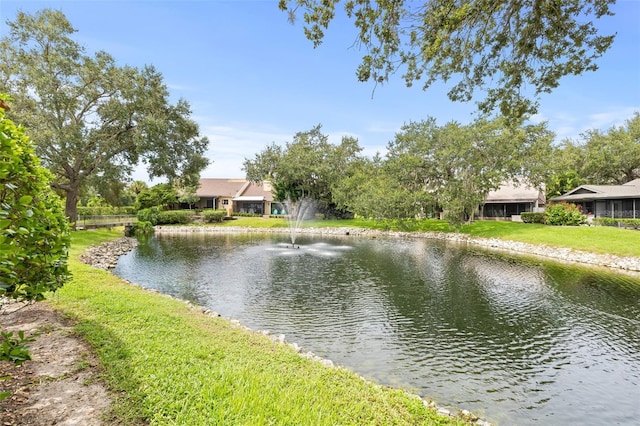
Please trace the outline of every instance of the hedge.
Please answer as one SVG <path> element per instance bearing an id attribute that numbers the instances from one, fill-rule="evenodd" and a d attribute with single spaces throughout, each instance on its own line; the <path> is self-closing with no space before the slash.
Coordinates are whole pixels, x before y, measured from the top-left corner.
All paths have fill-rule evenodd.
<path id="1" fill-rule="evenodd" d="M 77 206 L 77 214 L 80 216 L 94 216 L 117 215 L 135 215 L 136 211 L 133 206 L 115 207 L 111 206 L 89 207 Z"/>
<path id="2" fill-rule="evenodd" d="M 221 210 L 208 210 L 203 212 L 203 217 L 204 221 L 208 223 L 217 222 L 222 222 L 226 216 L 227 215 L 227 211 L 223 209 Z"/>
<path id="3" fill-rule="evenodd" d="M 195 212 L 191 211 L 179 210 L 174 210 L 172 211 L 163 211 L 159 213 L 156 224 L 160 225 L 171 224 L 187 224 L 193 222 Z"/>
<path id="4" fill-rule="evenodd" d="M 520 214 L 522 221 L 525 223 L 537 223 L 541 224 L 544 223 L 545 213 L 541 212 L 524 212 Z"/>
<path id="5" fill-rule="evenodd" d="M 593 218 L 593 225 L 608 226 L 612 226 L 625 228 L 636 229 L 640 229 L 640 219 L 622 218 L 608 218 L 605 217 L 601 218 Z"/>
<path id="6" fill-rule="evenodd" d="M 251 213 L 237 212 L 233 212 L 232 215 L 238 217 L 262 217 L 263 215 L 259 213 Z"/>

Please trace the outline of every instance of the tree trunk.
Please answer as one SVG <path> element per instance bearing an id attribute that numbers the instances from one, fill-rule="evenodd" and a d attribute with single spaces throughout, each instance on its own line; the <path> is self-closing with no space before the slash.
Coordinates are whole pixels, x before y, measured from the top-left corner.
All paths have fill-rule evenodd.
<path id="1" fill-rule="evenodd" d="M 75 224 L 77 220 L 77 205 L 79 198 L 79 185 L 69 185 L 66 189 L 65 214 L 69 220 L 72 226 L 74 230 L 76 226 Z"/>

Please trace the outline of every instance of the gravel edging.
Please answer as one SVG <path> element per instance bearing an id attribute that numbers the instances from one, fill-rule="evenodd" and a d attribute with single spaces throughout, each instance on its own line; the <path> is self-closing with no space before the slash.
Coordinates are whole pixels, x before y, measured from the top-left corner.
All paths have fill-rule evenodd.
<path id="1" fill-rule="evenodd" d="M 371 238 L 384 237 L 407 238 L 421 238 L 455 242 L 515 253 L 539 256 L 564 262 L 570 262 L 605 267 L 621 271 L 640 272 L 640 257 L 599 254 L 567 248 L 547 246 L 493 238 L 479 238 L 457 233 L 384 231 L 360 228 L 328 228 L 300 228 L 295 231 L 297 235 L 306 234 L 340 236 L 354 236 Z M 156 226 L 154 231 L 158 234 L 203 233 L 290 233 L 288 228 L 257 228 L 235 227 L 185 226 Z"/>
<path id="2" fill-rule="evenodd" d="M 89 247 L 79 258 L 82 262 L 97 268 L 105 270 L 113 269 L 116 265 L 120 256 L 125 254 L 134 249 L 138 244 L 138 240 L 133 237 L 122 237 L 118 239 L 106 242 L 96 246 Z"/>

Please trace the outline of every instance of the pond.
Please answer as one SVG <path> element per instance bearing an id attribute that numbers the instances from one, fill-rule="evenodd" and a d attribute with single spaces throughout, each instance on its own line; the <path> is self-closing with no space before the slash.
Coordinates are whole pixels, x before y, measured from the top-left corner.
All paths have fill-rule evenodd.
<path id="1" fill-rule="evenodd" d="M 159 235 L 141 243 L 135 250 L 120 258 L 114 273 L 142 286 L 205 306 L 253 329 L 286 335 L 287 340 L 379 383 L 404 388 L 451 409 L 466 409 L 493 423 L 514 425 L 544 424 L 569 425 L 635 424 L 640 418 L 640 279 L 634 276 L 508 255 L 463 245 L 425 239 L 373 239 L 349 237 L 299 237 L 293 249 L 285 235 L 239 234 Z"/>

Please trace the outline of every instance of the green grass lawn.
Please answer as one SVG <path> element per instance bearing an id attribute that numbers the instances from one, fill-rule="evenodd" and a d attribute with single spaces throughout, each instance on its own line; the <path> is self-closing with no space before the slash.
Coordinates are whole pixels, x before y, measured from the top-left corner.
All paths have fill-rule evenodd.
<path id="1" fill-rule="evenodd" d="M 462 228 L 462 232 L 473 236 L 487 238 L 497 238 L 536 244 L 542 244 L 559 247 L 564 247 L 602 254 L 606 253 L 624 256 L 640 256 L 640 231 L 603 226 L 555 226 L 509 222 L 478 221 Z"/>
<path id="2" fill-rule="evenodd" d="M 108 272 L 96 269 L 79 262 L 78 255 L 89 246 L 121 235 L 121 229 L 73 232 L 70 265 L 74 280 L 49 297 L 49 302 L 77 322 L 77 329 L 93 348 L 101 361 L 105 381 L 113 392 L 114 404 L 106 424 L 211 425 L 435 425 L 464 424 L 462 420 L 442 417 L 424 406 L 422 401 L 402 391 L 373 384 L 346 370 L 324 367 L 320 363 L 303 358 L 289 347 L 275 343 L 268 337 L 242 329 L 225 320 L 208 316 L 183 302 L 130 285 Z"/>

